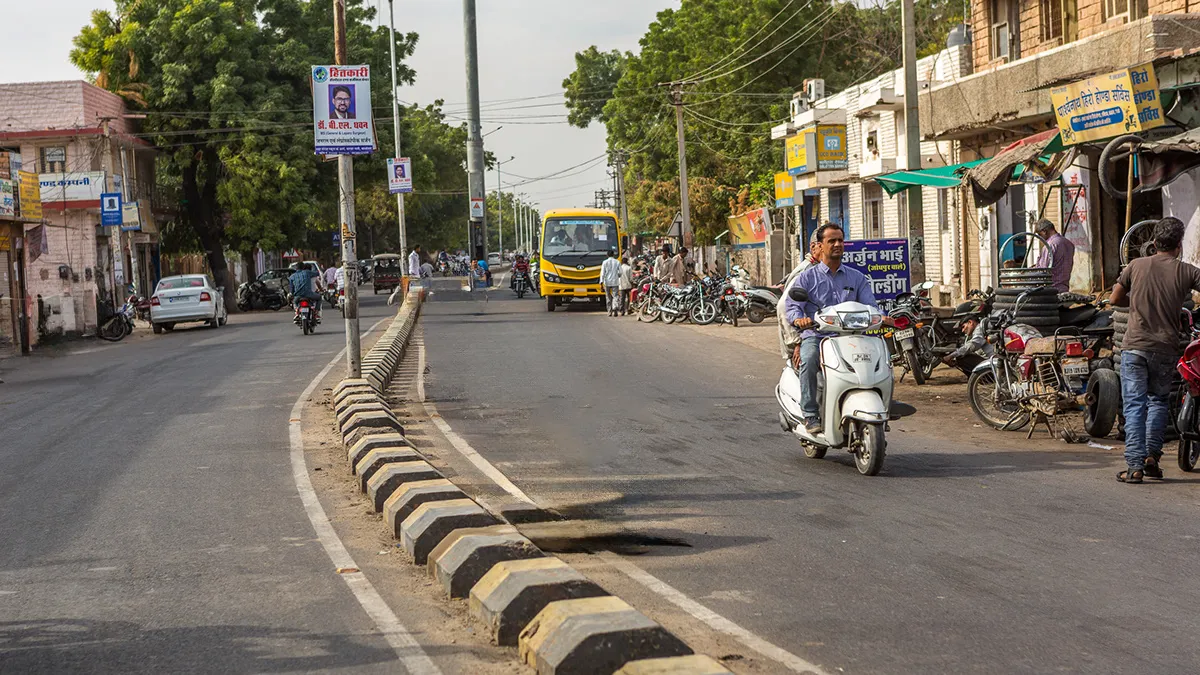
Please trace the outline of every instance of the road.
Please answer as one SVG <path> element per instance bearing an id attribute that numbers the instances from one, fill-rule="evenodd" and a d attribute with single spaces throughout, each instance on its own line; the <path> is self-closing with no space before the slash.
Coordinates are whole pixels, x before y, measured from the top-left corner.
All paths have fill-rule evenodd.
<path id="1" fill-rule="evenodd" d="M 1115 482 L 1121 450 L 1076 446 L 978 428 L 959 385 L 911 393 L 922 413 L 893 425 L 884 472 L 876 479 L 859 476 L 843 452 L 821 461 L 804 459 L 796 440 L 779 430 L 773 393 L 779 365 L 771 354 L 726 337 L 749 328 L 648 325 L 575 308 L 547 313 L 543 302 L 497 290 L 485 304 L 441 281 L 422 318 L 427 366 L 425 393 L 451 427 L 540 505 L 574 517 L 626 527 L 633 542 L 682 540 L 687 546 L 648 546 L 644 555 L 623 559 L 758 638 L 829 672 L 864 673 L 1195 673 L 1200 659 L 1200 588 L 1191 577 L 1197 542 L 1198 479 L 1170 469 L 1167 483 L 1132 486 Z M 694 636 L 707 627 L 645 587 L 634 604 L 677 631 Z M 744 672 L 786 672 L 782 664 L 744 647 L 745 661 L 726 661 Z M 604 557 L 577 555 L 572 559 L 602 571 Z"/>
<path id="2" fill-rule="evenodd" d="M 397 656 L 331 565 L 299 500 L 289 460 L 288 416 L 300 393 L 345 344 L 341 316 L 327 308 L 318 334 L 306 338 L 290 322 L 289 312 L 234 315 L 222 329 L 184 328 L 156 337 L 143 330 L 118 345 L 79 343 L 6 363 L 5 382 L 0 389 L 0 672 L 395 672 Z M 446 638 L 436 659 L 444 672 L 478 671 Z M 362 330 L 395 312 L 364 285 Z M 406 622 L 423 623 L 421 608 L 403 612 L 405 599 L 378 578 L 376 584 Z M 372 527 L 367 541 L 347 545 L 359 560 L 376 555 L 378 532 Z M 443 641 L 440 636 L 421 635 L 423 643 Z"/>

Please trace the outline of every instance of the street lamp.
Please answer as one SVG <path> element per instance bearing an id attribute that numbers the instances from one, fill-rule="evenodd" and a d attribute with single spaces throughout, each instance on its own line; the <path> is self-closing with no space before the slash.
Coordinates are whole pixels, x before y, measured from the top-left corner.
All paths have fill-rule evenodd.
<path id="1" fill-rule="evenodd" d="M 498 184 L 497 182 L 498 203 L 499 252 L 502 259 L 504 250 L 503 245 L 503 201 L 501 171 L 501 164 L 513 161 L 514 156 L 510 156 L 507 160 L 497 161 L 496 165 Z"/>

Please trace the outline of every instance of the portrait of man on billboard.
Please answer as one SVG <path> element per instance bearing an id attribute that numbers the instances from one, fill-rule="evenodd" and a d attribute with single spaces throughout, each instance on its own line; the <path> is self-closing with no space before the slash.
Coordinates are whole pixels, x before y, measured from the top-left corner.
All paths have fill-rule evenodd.
<path id="1" fill-rule="evenodd" d="M 354 84 L 338 84 L 329 86 L 329 103 L 330 107 L 329 114 L 331 119 L 356 119 Z"/>
<path id="2" fill-rule="evenodd" d="M 394 164 L 394 175 L 396 179 L 406 179 L 405 165 L 399 161 Z"/>

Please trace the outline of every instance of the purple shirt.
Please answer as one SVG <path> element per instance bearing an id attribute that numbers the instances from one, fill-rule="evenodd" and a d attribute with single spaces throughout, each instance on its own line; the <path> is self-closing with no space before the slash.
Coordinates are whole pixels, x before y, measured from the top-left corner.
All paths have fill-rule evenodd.
<path id="1" fill-rule="evenodd" d="M 1037 267 L 1045 268 L 1050 266 L 1052 273 L 1052 287 L 1060 293 L 1070 292 L 1070 276 L 1073 268 L 1075 245 L 1060 233 L 1056 233 L 1047 239 L 1047 248 L 1043 250 L 1038 260 Z M 1053 255 L 1053 265 L 1051 265 L 1051 251 Z"/>
<path id="2" fill-rule="evenodd" d="M 873 293 L 868 278 L 860 272 L 843 264 L 834 273 L 823 261 L 801 272 L 792 286 L 803 288 L 809 293 L 809 300 L 803 303 L 797 302 L 788 297 L 785 304 L 785 315 L 789 324 L 800 318 L 813 318 L 822 309 L 845 302 L 853 301 L 879 308 Z M 809 329 L 801 332 L 801 339 L 820 334 L 815 329 Z"/>

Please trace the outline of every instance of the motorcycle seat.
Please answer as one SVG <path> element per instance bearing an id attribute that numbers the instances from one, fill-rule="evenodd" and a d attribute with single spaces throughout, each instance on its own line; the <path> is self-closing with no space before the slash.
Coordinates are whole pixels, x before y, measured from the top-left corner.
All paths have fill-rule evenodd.
<path id="1" fill-rule="evenodd" d="M 1050 337 L 1038 337 L 1029 339 L 1025 344 L 1024 354 L 1028 356 L 1043 355 L 1053 355 L 1056 350 L 1056 339 L 1052 336 Z"/>
<path id="2" fill-rule="evenodd" d="M 751 288 L 755 290 L 767 291 L 777 295 L 779 294 L 779 289 L 775 287 L 769 286 L 752 286 Z"/>

